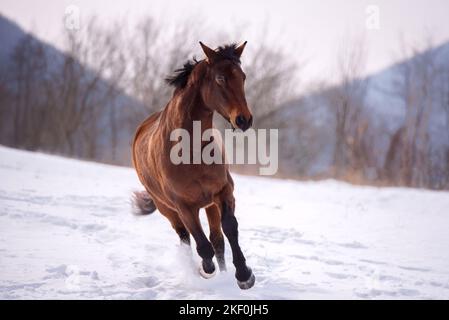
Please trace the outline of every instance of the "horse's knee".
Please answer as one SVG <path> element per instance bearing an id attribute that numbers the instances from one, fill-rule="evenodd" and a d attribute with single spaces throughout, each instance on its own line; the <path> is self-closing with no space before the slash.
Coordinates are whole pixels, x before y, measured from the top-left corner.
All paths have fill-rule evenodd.
<path id="1" fill-rule="evenodd" d="M 234 215 L 234 213 L 229 204 L 225 203 L 223 203 L 222 210 L 222 225 L 223 231 L 227 237 L 234 237 L 238 235 L 238 224 L 237 220 Z"/>
<path id="2" fill-rule="evenodd" d="M 185 244 L 191 245 L 190 244 L 190 235 L 186 228 L 184 227 L 176 227 L 175 230 L 179 237 L 181 242 Z"/>

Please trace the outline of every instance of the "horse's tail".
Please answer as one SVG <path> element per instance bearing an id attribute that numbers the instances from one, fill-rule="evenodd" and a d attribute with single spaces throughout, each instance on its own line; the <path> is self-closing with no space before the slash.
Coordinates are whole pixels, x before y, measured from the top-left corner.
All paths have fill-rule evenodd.
<path id="1" fill-rule="evenodd" d="M 141 191 L 139 192 L 134 192 L 133 199 L 133 206 L 134 208 L 133 213 L 138 216 L 144 215 L 148 215 L 152 213 L 156 210 L 156 206 L 154 202 L 150 196 L 147 191 Z"/>

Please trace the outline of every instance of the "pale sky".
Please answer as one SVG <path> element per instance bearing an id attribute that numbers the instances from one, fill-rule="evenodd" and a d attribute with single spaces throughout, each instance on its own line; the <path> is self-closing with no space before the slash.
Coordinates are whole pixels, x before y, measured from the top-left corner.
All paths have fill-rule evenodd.
<path id="1" fill-rule="evenodd" d="M 241 39 L 230 39 L 230 41 L 247 40 L 249 45 L 256 40 L 265 22 L 269 24 L 268 36 L 273 45 L 285 47 L 288 52 L 302 61 L 308 61 L 302 75 L 308 80 L 327 80 L 339 43 L 346 33 L 359 34 L 364 33 L 369 51 L 366 74 L 369 74 L 380 70 L 395 62 L 399 46 L 398 41 L 401 32 L 408 41 L 418 42 L 427 34 L 431 34 L 435 44 L 440 44 L 449 40 L 449 0 L 323 0 L 319 1 L 305 0 L 228 0 L 224 1 L 200 0 L 179 1 L 171 0 L 117 0 L 113 1 L 99 0 L 38 0 L 0 0 L 0 12 L 18 23 L 28 31 L 35 33 L 38 37 L 61 47 L 59 36 L 63 23 L 64 13 L 68 5 L 76 5 L 80 10 L 81 18 L 94 14 L 106 21 L 111 18 L 124 18 L 136 21 L 141 15 L 149 15 L 171 23 L 193 16 L 203 20 L 215 30 L 234 30 L 236 25 L 246 25 L 245 34 L 241 34 Z M 375 5 L 379 10 L 379 29 L 368 29 L 366 25 L 368 17 L 367 8 Z M 192 46 L 199 45 L 192 42 Z"/>

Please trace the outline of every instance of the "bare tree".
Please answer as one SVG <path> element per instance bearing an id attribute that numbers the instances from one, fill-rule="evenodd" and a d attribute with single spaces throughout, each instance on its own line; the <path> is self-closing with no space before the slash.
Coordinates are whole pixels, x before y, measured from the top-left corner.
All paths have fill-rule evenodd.
<path id="1" fill-rule="evenodd" d="M 120 82 L 125 73 L 125 66 L 123 54 L 119 49 L 120 45 L 120 35 L 118 26 L 108 29 L 103 29 L 94 17 L 89 19 L 85 29 L 79 30 L 65 30 L 66 51 L 61 62 L 54 61 L 55 67 L 46 83 L 47 107 L 51 123 L 47 137 L 55 148 L 70 155 L 84 157 L 93 159 L 97 158 L 99 137 L 105 133 L 106 128 L 111 129 L 110 135 L 113 143 L 116 135 L 116 120 L 114 116 L 109 117 L 109 123 L 105 122 L 103 114 L 115 114 L 114 101 L 121 92 L 119 88 Z"/>
<path id="2" fill-rule="evenodd" d="M 429 139 L 429 122 L 435 102 L 435 96 L 437 81 L 436 55 L 431 40 L 427 37 L 425 44 L 422 48 L 402 43 L 402 50 L 404 57 L 414 57 L 403 62 L 400 66 L 400 71 L 395 81 L 396 95 L 402 100 L 405 110 L 405 120 L 395 133 L 389 147 L 388 154 L 385 165 L 387 171 L 396 182 L 404 185 L 421 187 L 431 185 L 431 147 Z"/>
<path id="3" fill-rule="evenodd" d="M 269 46 L 266 41 L 260 41 L 253 45 L 257 46 L 249 51 L 248 56 L 245 60 L 245 71 L 247 74 L 246 93 L 248 101 L 252 108 L 254 114 L 255 126 L 259 124 L 269 125 L 271 115 L 279 109 L 282 105 L 296 97 L 295 91 L 298 87 L 300 65 L 295 60 L 291 58 L 280 48 Z"/>
<path id="4" fill-rule="evenodd" d="M 194 35 L 201 24 L 195 23 L 189 23 L 179 24 L 170 29 L 148 16 L 138 22 L 132 32 L 133 35 L 127 45 L 126 58 L 127 56 L 128 72 L 128 91 L 135 97 L 142 102 L 145 108 L 131 115 L 131 126 L 135 128 L 136 124 L 149 114 L 163 108 L 170 98 L 172 90 L 165 82 L 165 78 L 175 69 L 179 68 L 187 59 L 193 57 L 193 44 L 197 43 L 194 39 Z"/>
<path id="5" fill-rule="evenodd" d="M 211 36 L 211 32 L 200 23 L 188 21 L 169 27 L 148 16 L 129 28 L 122 22 L 102 23 L 94 17 L 90 17 L 80 30 L 64 30 L 65 50 L 63 55 L 56 51 L 41 48 L 29 38 L 16 48 L 14 72 L 11 73 L 18 89 L 14 94 L 14 108 L 13 112 L 15 141 L 11 144 L 26 148 L 40 148 L 73 156 L 108 161 L 119 161 L 118 153 L 128 155 L 129 144 L 136 126 L 148 115 L 164 107 L 173 92 L 164 80 L 167 76 L 200 51 L 197 41 L 205 37 L 212 43 L 223 44 L 218 38 L 234 38 L 227 35 Z M 249 102 L 253 107 L 255 118 L 269 126 L 272 113 L 283 103 L 292 98 L 292 79 L 297 71 L 296 64 L 280 49 L 275 50 L 265 42 L 261 41 L 256 46 L 256 42 L 245 58 L 245 69 L 248 74 L 247 93 Z M 125 93 L 135 98 L 136 103 L 131 106 L 124 106 L 123 97 Z M 3 100 L 8 94 L 2 93 Z"/>
<path id="6" fill-rule="evenodd" d="M 13 130 L 14 144 L 24 148 L 34 149 L 39 145 L 39 141 L 42 133 L 42 127 L 41 125 L 44 120 L 40 111 L 40 107 L 42 103 L 42 99 L 39 95 L 41 88 L 40 84 L 47 69 L 47 63 L 45 53 L 41 44 L 36 41 L 28 34 L 16 46 L 12 56 L 13 65 L 12 66 L 12 81 L 15 88 L 14 93 Z"/>
<path id="7" fill-rule="evenodd" d="M 11 106 L 14 100 L 14 96 L 8 82 L 8 72 L 4 66 L 0 66 L 1 70 L 0 71 L 0 143 L 3 144 L 10 145 L 12 141 L 13 131 L 14 129 L 11 125 L 11 115 L 13 110 L 11 110 Z"/>
<path id="8" fill-rule="evenodd" d="M 341 43 L 337 58 L 337 76 L 339 85 L 330 90 L 328 94 L 331 110 L 334 115 L 335 127 L 335 143 L 333 160 L 336 177 L 340 177 L 348 171 L 346 170 L 357 171 L 364 167 L 366 163 L 371 161 L 368 151 L 366 136 L 370 123 L 365 110 L 365 98 L 367 86 L 366 80 L 362 78 L 366 63 L 366 50 L 365 41 L 363 36 L 344 39 Z"/>

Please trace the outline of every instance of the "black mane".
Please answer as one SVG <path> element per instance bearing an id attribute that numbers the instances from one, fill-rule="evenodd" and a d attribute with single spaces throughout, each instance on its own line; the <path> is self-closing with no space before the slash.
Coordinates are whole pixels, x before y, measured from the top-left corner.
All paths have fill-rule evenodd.
<path id="1" fill-rule="evenodd" d="M 188 60 L 183 66 L 183 67 L 175 70 L 173 75 L 169 76 L 165 80 L 168 84 L 175 87 L 176 88 L 184 88 L 187 84 L 188 79 L 195 66 L 200 62 L 195 59 L 194 57 L 192 60 Z"/>
<path id="2" fill-rule="evenodd" d="M 232 44 L 221 46 L 216 49 L 216 51 L 218 55 L 218 59 L 221 60 L 230 60 L 239 64 L 240 64 L 240 57 L 236 54 L 236 50 L 238 46 L 236 43 L 232 43 Z"/>
<path id="3" fill-rule="evenodd" d="M 192 60 L 188 60 L 183 66 L 183 67 L 175 70 L 173 74 L 165 79 L 168 84 L 177 88 L 183 88 L 187 85 L 188 79 L 195 66 L 200 62 L 193 58 Z M 237 44 L 233 43 L 233 44 L 226 45 L 218 47 L 216 50 L 219 60 L 230 60 L 239 64 L 240 64 L 240 57 L 236 53 Z"/>

